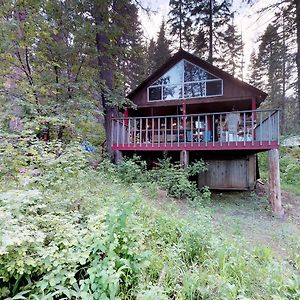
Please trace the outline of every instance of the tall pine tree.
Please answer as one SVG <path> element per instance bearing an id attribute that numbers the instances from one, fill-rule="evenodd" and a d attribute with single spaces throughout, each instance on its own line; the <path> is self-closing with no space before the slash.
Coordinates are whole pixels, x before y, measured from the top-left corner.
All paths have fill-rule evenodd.
<path id="1" fill-rule="evenodd" d="M 181 0 L 183 1 L 176 0 L 172 0 L 169 2 L 170 8 L 169 21 L 171 28 L 171 34 L 178 37 L 180 30 L 180 19 L 181 21 L 181 26 L 183 46 L 187 45 L 188 49 L 193 51 L 204 58 L 210 60 L 211 62 L 216 58 L 221 56 L 220 52 L 223 39 L 223 32 L 225 31 L 232 16 L 231 7 L 231 0 L 211 0 L 195 1 Z"/>
<path id="2" fill-rule="evenodd" d="M 163 64 L 170 58 L 171 54 L 170 46 L 170 42 L 166 36 L 166 28 L 165 23 L 166 22 L 162 21 L 158 35 L 158 37 L 155 44 L 154 53 L 154 64 L 153 66 L 155 71 L 158 68 Z"/>
<path id="3" fill-rule="evenodd" d="M 222 47 L 220 51 L 220 55 L 217 62 L 218 66 L 226 71 L 232 75 L 241 78 L 242 76 L 243 68 L 242 64 L 243 48 L 243 43 L 241 35 L 237 32 L 237 28 L 232 21 L 232 24 L 228 26 L 224 33 L 219 33 L 222 38 Z"/>

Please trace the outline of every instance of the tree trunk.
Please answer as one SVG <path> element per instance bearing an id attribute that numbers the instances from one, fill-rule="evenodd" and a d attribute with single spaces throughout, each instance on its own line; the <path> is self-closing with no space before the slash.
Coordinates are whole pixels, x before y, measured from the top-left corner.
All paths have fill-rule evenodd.
<path id="1" fill-rule="evenodd" d="M 210 0 L 209 5 L 209 53 L 208 62 L 212 64 L 213 62 L 213 24 L 212 20 L 213 16 L 213 0 Z"/>
<path id="2" fill-rule="evenodd" d="M 284 12 L 283 10 L 282 19 L 282 29 L 283 33 L 282 50 L 282 89 L 281 110 L 282 108 L 281 115 L 281 131 L 284 132 L 285 132 L 285 108 L 286 88 L 286 36 L 285 17 Z"/>
<path id="3" fill-rule="evenodd" d="M 111 56 L 108 52 L 108 47 L 110 42 L 106 32 L 103 28 L 105 28 L 106 18 L 108 18 L 109 11 L 108 10 L 108 5 L 107 1 L 102 1 L 99 3 L 95 3 L 94 6 L 93 13 L 95 20 L 96 24 L 98 28 L 96 35 L 96 46 L 98 54 L 98 59 L 99 77 L 100 81 L 104 83 L 109 92 L 113 89 L 114 82 L 113 77 L 113 64 Z M 101 94 L 101 98 L 104 115 L 104 124 L 106 135 L 106 139 L 107 151 L 110 157 L 113 158 L 112 142 L 111 138 L 112 124 L 112 117 L 117 114 L 116 109 L 109 105 L 108 100 L 108 94 L 106 89 L 102 89 Z"/>
<path id="4" fill-rule="evenodd" d="M 297 53 L 296 57 L 297 67 L 297 73 L 298 77 L 297 78 L 297 90 L 298 108 L 298 123 L 300 126 L 300 0 L 293 0 L 295 1 L 296 9 L 296 18 L 297 36 Z"/>
<path id="5" fill-rule="evenodd" d="M 279 158 L 279 153 L 278 149 L 272 149 L 268 151 L 269 171 L 269 198 L 272 208 L 273 213 L 279 217 L 283 217 L 284 213 L 284 210 L 281 203 L 281 192 L 280 179 Z"/>

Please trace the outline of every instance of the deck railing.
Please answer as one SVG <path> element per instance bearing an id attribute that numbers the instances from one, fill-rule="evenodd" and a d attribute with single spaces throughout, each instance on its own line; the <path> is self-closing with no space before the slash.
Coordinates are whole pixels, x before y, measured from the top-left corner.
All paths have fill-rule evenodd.
<path id="1" fill-rule="evenodd" d="M 279 144 L 279 110 L 248 110 L 246 111 L 237 111 L 216 113 L 181 115 L 117 118 L 112 119 L 112 146 L 116 149 L 138 149 L 165 148 L 172 149 L 189 147 L 194 149 L 204 147 L 221 147 L 225 148 L 237 146 L 268 146 Z"/>

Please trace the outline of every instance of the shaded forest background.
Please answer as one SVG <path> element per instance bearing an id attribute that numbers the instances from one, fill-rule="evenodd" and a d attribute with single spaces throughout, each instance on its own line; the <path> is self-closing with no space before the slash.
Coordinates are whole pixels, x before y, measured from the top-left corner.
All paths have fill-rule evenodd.
<path id="1" fill-rule="evenodd" d="M 210 61 L 215 65 L 267 92 L 269 95 L 264 107 L 281 108 L 281 125 L 283 134 L 296 133 L 299 129 L 300 114 L 299 79 L 297 63 L 297 38 L 300 34 L 297 34 L 297 19 L 298 0 L 279 0 L 264 9 L 261 14 L 271 10 L 276 15 L 261 36 L 257 38 L 258 51 L 253 51 L 249 70 L 245 70 L 243 54 L 244 48 L 242 37 L 234 23 L 235 13 L 229 0 L 219 1 L 204 1 L 170 0 L 170 11 L 167 19 L 162 22 L 156 39 L 149 40 L 145 39 L 139 18 L 139 10 L 154 13 L 139 1 L 123 0 L 96 0 L 86 1 L 80 0 L 52 1 L 24 0 L 15 1 L 7 0 L 0 2 L 1 31 L 0 50 L 0 71 L 1 75 L 0 98 L 1 130 L 18 132 L 33 131 L 42 139 L 46 140 L 59 138 L 66 141 L 76 136 L 80 136 L 97 146 L 105 140 L 105 131 L 109 133 L 112 114 L 117 114 L 118 109 L 132 104 L 126 97 L 127 92 L 134 88 L 174 53 L 178 50 L 180 34 L 184 49 Z M 250 7 L 255 1 L 248 3 Z"/>

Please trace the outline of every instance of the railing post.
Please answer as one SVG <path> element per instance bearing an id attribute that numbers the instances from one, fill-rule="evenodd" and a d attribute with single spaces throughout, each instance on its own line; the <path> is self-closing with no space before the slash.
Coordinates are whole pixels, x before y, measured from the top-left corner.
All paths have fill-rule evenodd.
<path id="1" fill-rule="evenodd" d="M 167 144 L 167 119 L 165 116 L 165 139 L 164 137 L 165 144 L 165 148 Z"/>
<path id="2" fill-rule="evenodd" d="M 158 147 L 160 147 L 160 132 L 161 134 L 160 129 L 160 117 L 158 117 Z"/>
<path id="3" fill-rule="evenodd" d="M 262 113 L 260 110 L 259 114 L 260 112 L 260 145 L 262 145 Z"/>
<path id="4" fill-rule="evenodd" d="M 124 148 L 125 142 L 125 120 L 123 117 L 122 131 L 122 144 Z"/>
<path id="5" fill-rule="evenodd" d="M 131 143 L 130 134 L 131 136 L 131 125 L 130 118 L 128 118 L 128 145 L 132 144 Z"/>
<path id="6" fill-rule="evenodd" d="M 180 142 L 180 119 L 181 118 L 177 117 L 177 142 L 179 148 Z"/>
<path id="7" fill-rule="evenodd" d="M 254 127 L 254 113 L 252 110 L 251 120 L 251 124 L 252 134 L 251 132 L 252 138 L 251 137 L 252 140 L 252 145 L 254 145 L 255 134 Z"/>
<path id="8" fill-rule="evenodd" d="M 142 142 L 142 118 L 140 118 L 140 132 L 139 130 L 140 144 L 139 142 L 141 148 Z"/>
<path id="9" fill-rule="evenodd" d="M 222 147 L 223 143 L 223 129 L 222 118 L 222 114 L 220 114 L 220 144 Z"/>
<path id="10" fill-rule="evenodd" d="M 198 126 L 197 131 L 197 138 L 198 146 L 200 146 L 200 118 L 198 114 L 197 118 L 197 122 Z"/>
<path id="11" fill-rule="evenodd" d="M 243 121 L 244 136 L 244 147 L 246 144 L 246 114 L 244 111 L 243 116 L 243 120 L 244 122 Z M 238 132 L 237 134 L 236 141 L 238 137 Z M 236 144 L 237 146 L 237 141 Z"/>
<path id="12" fill-rule="evenodd" d="M 215 146 L 215 116 L 213 113 L 212 120 L 213 124 L 212 129 L 212 137 L 213 141 L 211 142 L 213 142 L 213 146 Z"/>
<path id="13" fill-rule="evenodd" d="M 154 129 L 155 125 L 153 116 L 152 115 L 152 142 L 151 140 L 152 144 L 152 147 L 154 147 L 154 133 L 155 127 Z"/>
<path id="14" fill-rule="evenodd" d="M 136 146 L 136 135 L 137 127 L 136 129 L 137 125 L 136 118 L 134 118 L 134 125 L 133 123 L 134 129 L 134 149 Z"/>
<path id="15" fill-rule="evenodd" d="M 186 147 L 186 116 L 184 113 L 183 119 L 183 123 L 184 129 L 183 127 L 184 131 L 183 129 L 184 135 L 184 147 Z"/>
<path id="16" fill-rule="evenodd" d="M 207 124 L 208 120 L 207 115 L 205 115 L 205 134 L 204 135 L 205 145 L 206 147 L 208 143 L 207 141 L 208 137 L 207 139 L 208 135 L 208 122 Z"/>
<path id="17" fill-rule="evenodd" d="M 119 135 L 120 127 L 118 119 L 116 122 L 117 126 L 117 135 L 116 133 L 117 137 L 117 146 L 119 146 Z"/>
<path id="18" fill-rule="evenodd" d="M 173 145 L 173 117 L 171 117 L 171 148 Z"/>
<path id="19" fill-rule="evenodd" d="M 280 112 L 281 111 L 277 110 L 277 140 L 279 146 L 280 143 Z"/>
<path id="20" fill-rule="evenodd" d="M 194 133 L 193 124 L 193 117 L 192 115 L 190 119 L 191 123 L 190 134 L 191 142 L 192 147 L 193 145 L 193 131 Z"/>
<path id="21" fill-rule="evenodd" d="M 145 128 L 145 134 L 146 136 L 145 135 L 146 143 L 146 147 L 148 147 L 148 126 L 149 120 L 147 116 L 145 120 L 146 121 Z"/>

